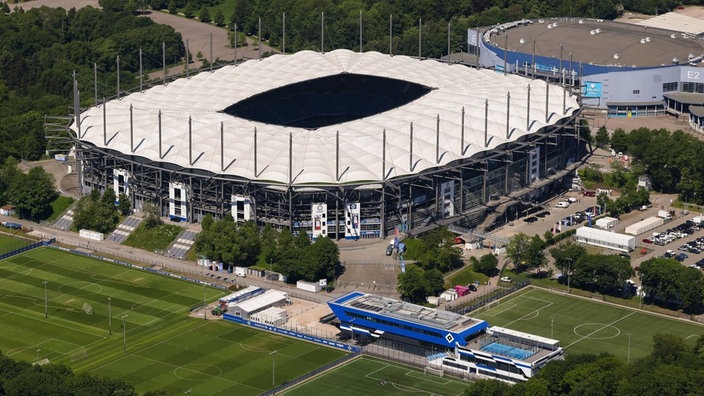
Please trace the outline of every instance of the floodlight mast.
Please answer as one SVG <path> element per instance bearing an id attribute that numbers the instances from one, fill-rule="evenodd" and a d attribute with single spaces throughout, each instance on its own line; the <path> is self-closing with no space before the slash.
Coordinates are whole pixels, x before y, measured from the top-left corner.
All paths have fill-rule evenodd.
<path id="1" fill-rule="evenodd" d="M 126 328 L 125 319 L 129 316 L 126 314 L 121 317 L 122 322 L 123 334 L 123 353 L 126 353 Z"/>

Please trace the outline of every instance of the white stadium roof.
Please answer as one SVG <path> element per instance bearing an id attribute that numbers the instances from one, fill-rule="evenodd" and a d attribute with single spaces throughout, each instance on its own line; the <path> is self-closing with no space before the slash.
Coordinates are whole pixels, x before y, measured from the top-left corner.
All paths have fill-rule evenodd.
<path id="1" fill-rule="evenodd" d="M 576 99 L 568 94 L 563 112 L 563 88 L 540 81 L 494 71 L 401 56 L 390 56 L 375 52 L 359 53 L 346 50 L 337 50 L 327 53 L 304 51 L 289 55 L 279 55 L 205 72 L 107 102 L 105 109 L 107 123 L 103 123 L 103 106 L 92 107 L 81 114 L 81 140 L 105 148 L 155 161 L 273 184 L 366 184 L 441 166 L 517 139 L 571 115 L 579 108 Z M 222 110 L 233 104 L 263 92 L 295 83 L 341 73 L 352 73 L 404 80 L 434 88 L 429 93 L 409 103 L 378 114 L 313 130 L 260 123 L 226 114 Z M 510 93 L 510 138 L 506 139 L 507 93 Z M 488 146 L 484 143 L 485 101 L 488 101 Z M 162 160 L 159 159 L 159 112 L 161 112 Z M 464 107 L 464 155 L 462 145 L 462 111 Z M 386 149 L 382 148 L 382 130 L 386 130 Z M 531 90 L 530 110 L 528 114 L 528 85 Z M 410 126 L 411 122 L 413 126 L 412 159 Z M 546 124 L 546 94 L 549 118 Z M 192 142 L 189 146 L 189 116 Z M 532 123 L 527 131 L 527 115 Z M 255 126 L 257 131 L 255 164 Z M 339 131 L 339 155 L 336 144 Z M 224 139 L 220 139 L 222 122 Z M 437 136 L 439 116 L 439 142 Z"/>

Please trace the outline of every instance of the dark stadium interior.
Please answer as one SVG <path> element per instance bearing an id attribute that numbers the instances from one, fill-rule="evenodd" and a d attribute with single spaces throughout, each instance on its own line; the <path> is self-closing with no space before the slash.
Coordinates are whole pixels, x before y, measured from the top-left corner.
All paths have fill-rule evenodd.
<path id="1" fill-rule="evenodd" d="M 286 126 L 313 129 L 370 116 L 387 111 L 411 102 L 430 92 L 432 88 L 423 85 L 396 79 L 349 73 L 342 73 L 296 83 L 270 90 L 243 100 L 224 109 L 224 113 L 237 117 L 265 123 Z"/>

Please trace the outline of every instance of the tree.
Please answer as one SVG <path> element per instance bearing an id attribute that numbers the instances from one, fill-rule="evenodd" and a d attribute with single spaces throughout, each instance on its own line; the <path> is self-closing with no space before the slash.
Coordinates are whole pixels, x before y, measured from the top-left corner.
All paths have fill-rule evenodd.
<path id="1" fill-rule="evenodd" d="M 142 208 L 143 220 L 146 228 L 153 228 L 157 227 L 163 223 L 160 216 L 159 209 L 157 206 L 150 202 L 145 202 L 142 204 Z"/>
<path id="2" fill-rule="evenodd" d="M 206 23 L 211 22 L 211 17 L 207 7 L 203 6 L 200 10 L 199 13 L 199 17 L 198 17 L 201 22 Z"/>
<path id="3" fill-rule="evenodd" d="M 578 262 L 580 258 L 586 254 L 586 250 L 582 245 L 570 242 L 566 242 L 549 250 L 554 260 L 555 265 L 560 272 L 564 275 L 567 275 L 573 265 L 574 265 Z"/>
<path id="4" fill-rule="evenodd" d="M 506 252 L 513 262 L 515 268 L 519 268 L 521 266 L 526 264 L 529 257 L 528 256 L 531 242 L 529 237 L 525 234 L 520 232 L 511 237 L 506 247 Z"/>
<path id="5" fill-rule="evenodd" d="M 115 199 L 115 195 L 112 189 L 107 189 L 105 193 L 101 194 L 99 190 L 93 189 L 90 194 L 81 198 L 77 203 L 74 209 L 73 224 L 76 229 L 87 229 L 97 231 L 102 233 L 106 233 L 114 229 L 119 220 L 116 207 L 114 203 Z"/>
<path id="6" fill-rule="evenodd" d="M 618 255 L 591 255 L 587 254 L 580 257 L 576 265 L 573 265 L 571 275 L 571 281 L 574 286 L 587 290 L 595 290 L 605 294 L 616 295 L 622 295 L 626 281 L 636 274 L 630 264 L 630 260 Z"/>
<path id="7" fill-rule="evenodd" d="M 126 216 L 130 214 L 131 212 L 132 206 L 128 196 L 124 193 L 120 193 L 118 197 L 118 209 L 121 215 Z"/>
<path id="8" fill-rule="evenodd" d="M 423 303 L 426 301 L 427 291 L 426 283 L 424 281 L 424 271 L 419 267 L 413 264 L 408 264 L 404 272 L 399 273 L 397 277 L 397 290 L 403 299 L 413 303 Z"/>
<path id="9" fill-rule="evenodd" d="M 480 257 L 476 262 L 473 267 L 474 271 L 482 273 L 488 276 L 492 276 L 496 273 L 498 264 L 498 259 L 495 255 L 491 254 L 485 254 Z"/>
<path id="10" fill-rule="evenodd" d="M 178 12 L 178 10 L 176 4 L 174 0 L 170 0 L 167 8 L 169 13 L 172 14 L 177 14 Z"/>
<path id="11" fill-rule="evenodd" d="M 598 130 L 595 136 L 595 142 L 598 147 L 603 148 L 609 145 L 610 140 L 608 132 L 605 126 L 601 126 Z"/>
<path id="12" fill-rule="evenodd" d="M 195 17 L 195 11 L 194 6 L 193 6 L 191 1 L 188 1 L 183 9 L 183 13 L 186 18 L 191 19 Z"/>
<path id="13" fill-rule="evenodd" d="M 220 27 L 224 26 L 225 22 L 225 18 L 223 13 L 221 9 L 219 8 L 218 8 L 215 14 L 214 19 L 216 26 Z"/>
<path id="14" fill-rule="evenodd" d="M 424 282 L 426 285 L 426 294 L 436 296 L 444 290 L 444 278 L 442 274 L 439 270 L 435 269 L 431 269 L 424 272 L 423 276 Z"/>
<path id="15" fill-rule="evenodd" d="M 302 266 L 304 270 L 302 275 L 304 280 L 311 281 L 316 281 L 322 279 L 331 279 L 335 276 L 339 262 L 339 250 L 336 244 L 328 237 L 318 237 L 314 243 L 304 249 Z"/>
<path id="16" fill-rule="evenodd" d="M 610 141 L 611 148 L 615 151 L 624 153 L 628 151 L 628 141 L 626 136 L 626 132 L 621 128 L 617 128 L 612 134 Z"/>
<path id="17" fill-rule="evenodd" d="M 576 367 L 565 375 L 564 380 L 570 390 L 570 394 L 581 395 L 591 395 L 595 396 L 606 395 L 612 395 L 616 393 L 618 383 L 622 375 L 621 373 L 625 365 L 622 361 L 612 356 L 600 356 L 596 361 Z"/>
<path id="18" fill-rule="evenodd" d="M 527 263 L 529 268 L 538 270 L 543 267 L 547 265 L 547 260 L 544 253 L 544 249 L 546 248 L 546 243 L 541 239 L 540 235 L 536 234 L 531 239 L 528 247 L 527 258 Z"/>
<path id="19" fill-rule="evenodd" d="M 643 290 L 650 299 L 659 300 L 667 304 L 680 305 L 682 301 L 682 286 L 680 282 L 682 278 L 681 273 L 685 268 L 677 261 L 673 259 L 661 258 L 652 258 L 641 263 L 640 268 L 641 282 Z"/>
<path id="20" fill-rule="evenodd" d="M 55 200 L 58 195 L 55 189 L 53 176 L 40 167 L 35 167 L 30 169 L 26 175 L 22 174 L 15 176 L 6 193 L 8 201 L 15 205 L 15 208 L 21 218 L 36 220 L 44 219 L 51 215 L 52 211 L 51 203 Z"/>

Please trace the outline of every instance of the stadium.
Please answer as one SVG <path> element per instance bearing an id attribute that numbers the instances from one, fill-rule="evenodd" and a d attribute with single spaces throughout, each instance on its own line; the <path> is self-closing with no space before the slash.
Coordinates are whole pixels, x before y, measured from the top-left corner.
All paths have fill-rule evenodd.
<path id="1" fill-rule="evenodd" d="M 485 67 L 552 81 L 564 87 L 581 91 L 581 102 L 584 107 L 605 110 L 609 117 L 655 116 L 669 114 L 676 117 L 693 114 L 695 118 L 690 117 L 690 124 L 699 131 L 704 123 L 699 119 L 704 113 L 704 74 L 701 67 L 704 53 L 704 44 L 701 39 L 704 28 L 704 21 L 685 15 L 672 12 L 633 23 L 583 18 L 552 18 L 516 21 L 487 29 L 468 30 L 468 41 L 470 52 L 479 53 L 480 64 Z"/>
<path id="2" fill-rule="evenodd" d="M 574 125 L 581 108 L 577 98 L 563 87 L 514 74 L 402 56 L 336 50 L 325 54 L 307 51 L 231 65 L 124 96 L 77 113 L 71 128 L 76 137 L 79 182 L 84 192 L 111 187 L 129 197 L 136 211 L 146 202 L 154 202 L 172 220 L 196 222 L 209 214 L 219 219 L 230 212 L 235 220 L 256 222 L 337 239 L 380 238 L 397 231 L 420 232 L 443 224 L 458 223 L 469 227 L 488 226 L 506 219 L 515 206 L 558 191 L 587 152 Z"/>

